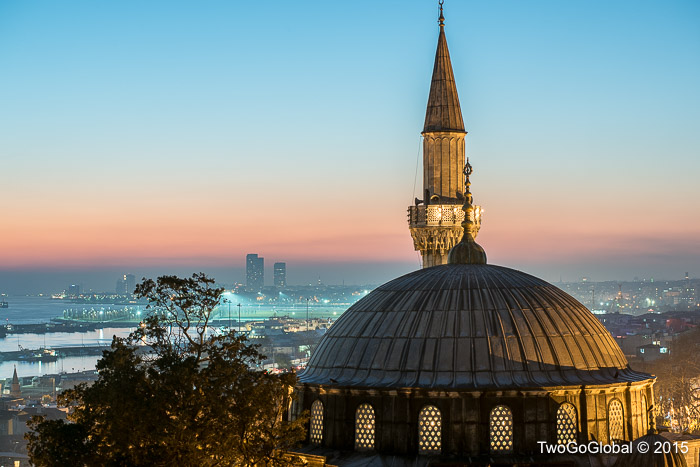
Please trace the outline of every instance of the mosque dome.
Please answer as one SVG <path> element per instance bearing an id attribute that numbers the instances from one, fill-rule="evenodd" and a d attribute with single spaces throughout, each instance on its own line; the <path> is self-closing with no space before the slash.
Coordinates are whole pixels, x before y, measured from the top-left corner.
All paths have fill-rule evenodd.
<path id="1" fill-rule="evenodd" d="M 471 165 L 465 157 L 463 124 L 444 31 L 441 1 L 440 32 L 423 135 L 424 149 L 424 197 L 408 208 L 408 222 L 415 249 L 421 252 L 424 268 L 385 283 L 354 304 L 332 325 L 311 356 L 305 370 L 298 375 L 298 383 L 289 413 L 292 418 L 309 415 L 307 437 L 302 453 L 324 458 L 334 465 L 425 465 L 437 456 L 462 465 L 592 465 L 586 456 L 553 457 L 542 450 L 542 442 L 555 446 L 592 441 L 610 444 L 637 438 L 649 429 L 648 411 L 653 401 L 654 376 L 633 371 L 614 338 L 585 306 L 553 284 L 516 270 L 488 264 L 485 250 L 475 241 L 481 225 L 481 207 L 474 205 L 470 187 Z"/>
<path id="2" fill-rule="evenodd" d="M 513 269 L 486 264 L 449 264 L 415 271 L 382 285 L 347 310 L 329 330 L 299 378 L 302 383 L 365 387 L 470 388 L 517 388 L 619 383 L 648 379 L 648 375 L 631 371 L 624 355 L 611 335 L 587 308 L 565 292 L 543 280 Z"/>

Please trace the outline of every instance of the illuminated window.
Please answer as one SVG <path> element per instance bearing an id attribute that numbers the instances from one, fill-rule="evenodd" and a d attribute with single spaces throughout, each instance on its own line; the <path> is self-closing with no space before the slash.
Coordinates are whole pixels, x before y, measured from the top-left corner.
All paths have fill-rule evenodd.
<path id="1" fill-rule="evenodd" d="M 422 454 L 439 454 L 441 451 L 441 413 L 437 407 L 433 406 L 426 406 L 419 412 L 419 423 L 418 432 L 419 452 Z"/>
<path id="2" fill-rule="evenodd" d="M 557 420 L 556 424 L 557 428 L 557 444 L 567 444 L 576 441 L 577 435 L 577 412 L 575 406 L 570 403 L 562 403 L 557 410 Z"/>
<path id="3" fill-rule="evenodd" d="M 375 415 L 374 410 L 370 404 L 362 404 L 356 409 L 355 426 L 355 450 L 370 450 L 374 448 L 375 442 Z"/>
<path id="4" fill-rule="evenodd" d="M 310 442 L 316 444 L 321 444 L 323 437 L 323 419 L 324 415 L 323 410 L 323 404 L 319 399 L 313 402 L 311 407 L 310 430 Z"/>
<path id="5" fill-rule="evenodd" d="M 648 427 L 649 416 L 648 412 L 647 399 L 645 395 L 642 395 L 641 400 L 641 405 L 642 427 L 642 432 L 640 435 L 646 434 Z"/>
<path id="6" fill-rule="evenodd" d="M 493 408 L 490 414 L 489 420 L 490 434 L 490 444 L 491 452 L 497 454 L 507 454 L 513 452 L 513 419 L 511 410 L 507 406 L 500 405 Z"/>
<path id="7" fill-rule="evenodd" d="M 608 420 L 609 438 L 609 442 L 615 442 L 624 439 L 624 418 L 623 407 L 621 403 L 618 399 L 614 399 L 609 405 L 608 410 Z"/>

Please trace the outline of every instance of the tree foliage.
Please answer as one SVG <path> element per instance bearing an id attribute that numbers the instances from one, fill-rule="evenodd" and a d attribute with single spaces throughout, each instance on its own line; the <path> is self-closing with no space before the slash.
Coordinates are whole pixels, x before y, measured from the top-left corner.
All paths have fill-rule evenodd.
<path id="1" fill-rule="evenodd" d="M 154 308 L 138 329 L 124 339 L 114 338 L 110 349 L 97 364 L 99 379 L 92 385 L 83 384 L 60 395 L 60 403 L 72 408 L 68 423 L 35 418 L 32 422 L 33 431 L 28 434 L 30 459 L 36 466 L 77 465 L 153 465 L 251 466 L 256 465 L 287 465 L 294 462 L 283 453 L 304 438 L 304 419 L 288 422 L 282 420 L 296 379 L 293 374 L 274 375 L 258 369 L 264 357 L 240 335 L 234 333 L 218 336 L 209 333 L 208 325 L 215 307 L 219 304 L 223 289 L 215 287 L 213 280 L 200 273 L 188 278 L 164 276 L 154 281 L 145 279 L 136 288 L 136 295 L 148 298 Z"/>
<path id="2" fill-rule="evenodd" d="M 700 358 L 700 327 L 678 335 L 672 343 L 668 357 L 657 360 L 645 369 L 657 375 L 657 381 L 655 385 L 656 407 L 656 413 L 664 417 L 674 431 L 700 434 Z"/>

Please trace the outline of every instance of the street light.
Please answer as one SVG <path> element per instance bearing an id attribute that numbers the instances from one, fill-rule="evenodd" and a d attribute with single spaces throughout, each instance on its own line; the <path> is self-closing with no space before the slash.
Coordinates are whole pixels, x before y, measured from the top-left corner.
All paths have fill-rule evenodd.
<path id="1" fill-rule="evenodd" d="M 309 300 L 310 300 L 307 296 L 306 301 L 307 305 L 306 310 L 306 330 L 308 334 L 309 328 Z"/>
<path id="2" fill-rule="evenodd" d="M 242 305 L 240 303 L 237 305 L 238 309 L 238 331 L 240 334 L 241 330 L 241 307 Z"/>

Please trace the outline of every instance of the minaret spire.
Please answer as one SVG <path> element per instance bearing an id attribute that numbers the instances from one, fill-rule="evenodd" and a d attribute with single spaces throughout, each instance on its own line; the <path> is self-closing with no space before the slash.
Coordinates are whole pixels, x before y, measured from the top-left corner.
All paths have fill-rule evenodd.
<path id="1" fill-rule="evenodd" d="M 16 365 L 15 364 L 14 370 L 13 377 L 11 385 L 11 389 L 10 394 L 13 397 L 21 397 L 21 386 L 18 377 L 16 369 Z"/>
<path id="2" fill-rule="evenodd" d="M 465 132 L 464 125 L 457 90 L 445 33 L 443 9 L 443 4 L 441 0 L 440 5 L 439 27 L 440 29 L 434 65 L 423 133 L 434 131 L 454 131 Z"/>

